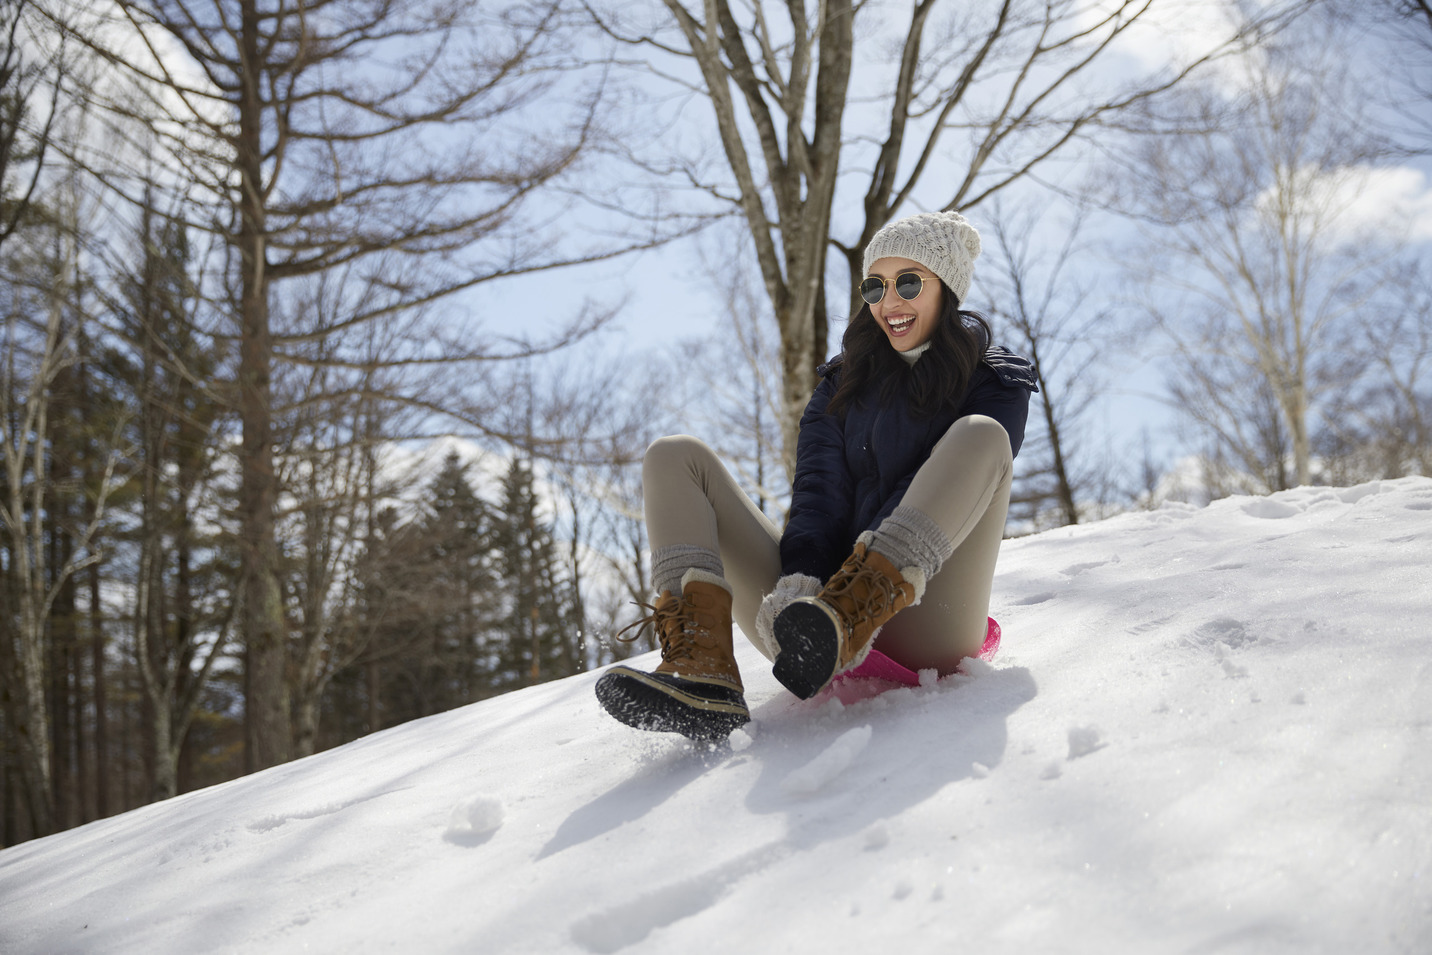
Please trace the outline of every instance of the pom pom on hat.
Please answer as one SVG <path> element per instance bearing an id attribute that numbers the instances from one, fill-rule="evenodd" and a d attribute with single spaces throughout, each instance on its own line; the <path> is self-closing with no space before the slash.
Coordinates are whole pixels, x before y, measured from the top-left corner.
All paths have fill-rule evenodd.
<path id="1" fill-rule="evenodd" d="M 876 260 L 885 257 L 903 257 L 919 263 L 937 275 L 955 295 L 960 304 L 965 301 L 973 277 L 974 261 L 981 253 L 981 241 L 978 233 L 962 215 L 951 211 L 916 214 L 891 222 L 877 232 L 865 249 L 863 267 L 867 275 Z"/>

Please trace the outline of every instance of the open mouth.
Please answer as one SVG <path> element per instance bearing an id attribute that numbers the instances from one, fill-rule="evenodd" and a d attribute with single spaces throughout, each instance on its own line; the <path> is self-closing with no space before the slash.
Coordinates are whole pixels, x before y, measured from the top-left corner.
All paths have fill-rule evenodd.
<path id="1" fill-rule="evenodd" d="M 915 321 L 915 316 L 912 315 L 908 316 L 892 316 L 885 319 L 892 334 L 900 335 L 908 331 Z"/>

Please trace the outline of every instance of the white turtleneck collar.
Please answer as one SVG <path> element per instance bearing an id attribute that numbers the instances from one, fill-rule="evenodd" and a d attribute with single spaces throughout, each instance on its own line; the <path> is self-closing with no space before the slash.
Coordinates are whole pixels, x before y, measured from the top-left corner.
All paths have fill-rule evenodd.
<path id="1" fill-rule="evenodd" d="M 932 341 L 928 340 L 927 341 L 911 349 L 901 352 L 896 353 L 910 365 L 913 366 L 918 360 L 932 345 Z"/>

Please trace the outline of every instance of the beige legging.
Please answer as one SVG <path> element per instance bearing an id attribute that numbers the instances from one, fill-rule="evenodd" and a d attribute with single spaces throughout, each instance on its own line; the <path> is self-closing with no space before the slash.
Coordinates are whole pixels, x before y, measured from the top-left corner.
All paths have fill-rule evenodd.
<path id="1" fill-rule="evenodd" d="M 994 571 L 1006 519 L 1013 471 L 1010 441 L 1002 426 L 992 418 L 976 415 L 959 419 L 947 430 L 916 474 L 901 503 L 928 515 L 954 543 L 955 551 L 928 584 L 922 602 L 897 614 L 880 632 L 875 646 L 900 664 L 916 670 L 933 667 L 943 674 L 953 671 L 962 658 L 976 654 L 984 639 Z M 780 577 L 779 528 L 756 508 L 709 447 L 694 437 L 679 435 L 656 440 L 647 451 L 643 466 L 644 501 L 648 538 L 653 551 L 684 544 L 719 554 L 733 592 L 733 619 L 747 635 L 754 635 L 757 610 Z"/>

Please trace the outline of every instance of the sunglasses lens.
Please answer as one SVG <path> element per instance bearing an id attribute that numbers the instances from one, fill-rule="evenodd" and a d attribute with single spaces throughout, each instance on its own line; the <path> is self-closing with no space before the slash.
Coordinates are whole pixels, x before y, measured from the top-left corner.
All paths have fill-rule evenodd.
<path id="1" fill-rule="evenodd" d="M 861 297 L 867 304 L 874 305 L 879 303 L 884 296 L 885 286 L 882 280 L 874 277 L 868 277 L 860 283 L 859 289 Z"/>
<path id="2" fill-rule="evenodd" d="M 915 273 L 904 273 L 895 278 L 895 290 L 900 297 L 905 300 L 913 300 L 920 294 L 923 284 L 922 277 Z"/>

